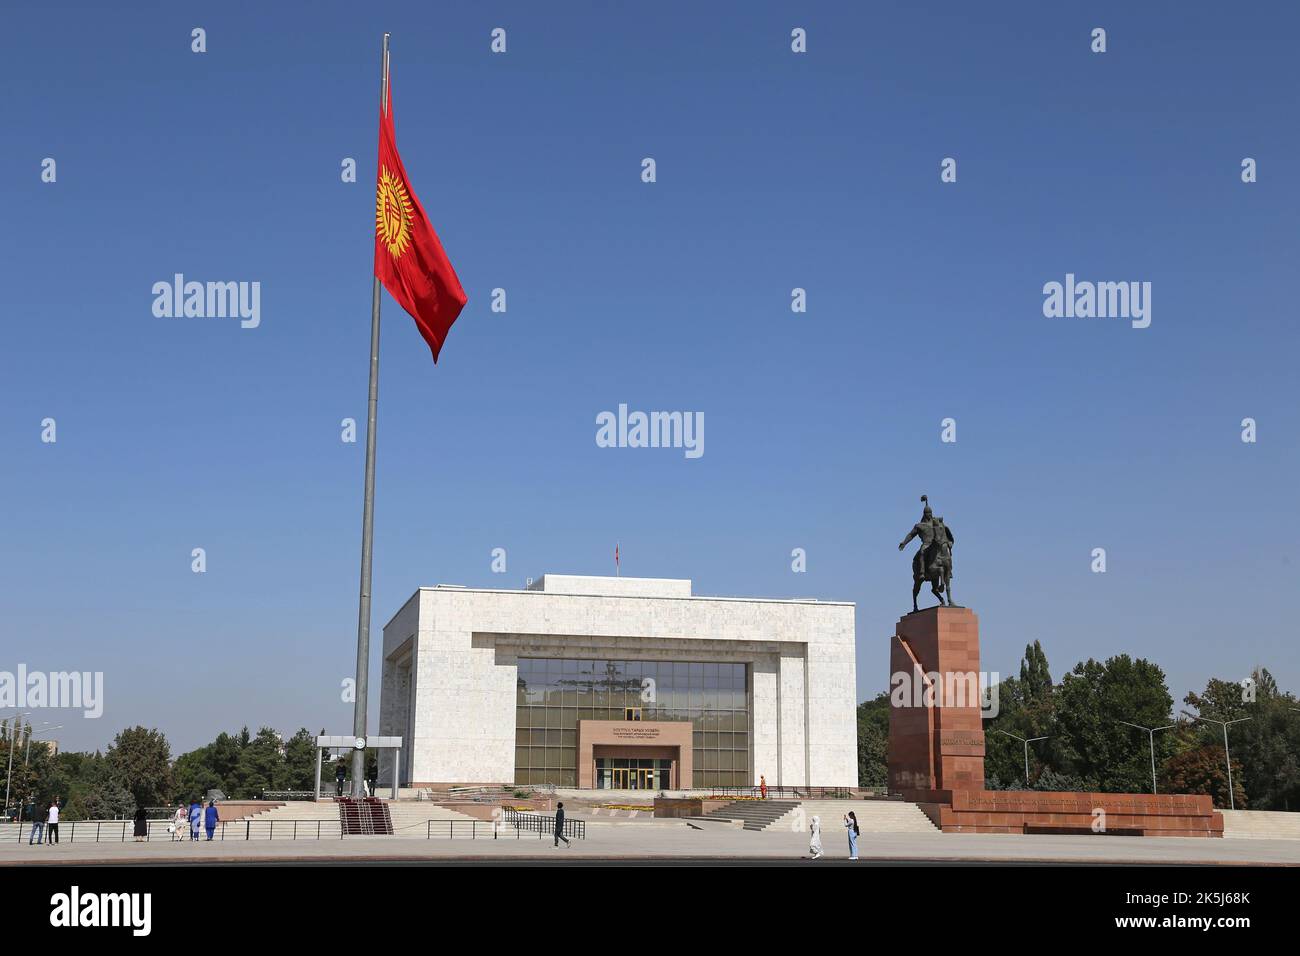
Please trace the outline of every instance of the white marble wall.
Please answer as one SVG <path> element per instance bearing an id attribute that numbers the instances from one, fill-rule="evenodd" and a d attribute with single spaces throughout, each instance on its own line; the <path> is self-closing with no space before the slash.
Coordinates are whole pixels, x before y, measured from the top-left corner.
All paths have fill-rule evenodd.
<path id="1" fill-rule="evenodd" d="M 516 656 L 591 656 L 609 654 L 660 660 L 744 660 L 752 665 L 754 783 L 762 773 L 770 784 L 856 785 L 856 711 L 854 611 L 853 604 L 680 596 L 683 582 L 606 578 L 586 587 L 581 578 L 567 576 L 552 587 L 515 591 L 451 588 L 422 589 L 384 629 L 384 675 L 380 733 L 403 733 L 398 661 L 413 648 L 415 661 L 409 693 L 415 696 L 409 780 L 416 782 L 488 782 L 514 779 Z M 607 593 L 620 588 L 633 593 L 622 595 Z"/>

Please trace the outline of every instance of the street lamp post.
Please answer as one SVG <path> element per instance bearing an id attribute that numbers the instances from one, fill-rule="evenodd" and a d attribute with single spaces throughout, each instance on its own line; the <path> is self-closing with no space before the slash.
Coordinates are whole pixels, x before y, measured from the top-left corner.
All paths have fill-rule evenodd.
<path id="1" fill-rule="evenodd" d="M 1252 720 L 1251 717 L 1240 718 L 1228 721 L 1222 721 L 1192 714 L 1183 709 L 1182 713 L 1193 720 L 1199 720 L 1219 725 L 1222 729 L 1226 763 L 1227 767 L 1228 790 L 1230 805 L 1230 810 L 1235 810 L 1235 799 L 1233 788 L 1230 754 L 1227 731 L 1227 727 L 1231 724 Z"/>
<path id="2" fill-rule="evenodd" d="M 1153 795 L 1157 793 L 1156 773 L 1154 755 L 1154 732 L 1165 729 L 1169 729 L 1178 725 L 1172 724 L 1154 728 L 1149 728 L 1126 721 L 1120 720 L 1118 722 L 1147 732 L 1149 736 L 1150 751 L 1151 757 L 1151 771 L 1152 777 Z"/>
<path id="3" fill-rule="evenodd" d="M 30 755 L 30 745 L 33 736 L 49 733 L 63 728 L 63 724 L 53 726 L 44 726 L 40 729 L 35 731 L 29 730 L 27 734 L 27 739 L 25 749 L 24 767 L 28 766 Z"/>
<path id="4" fill-rule="evenodd" d="M 11 780 L 13 761 L 13 753 L 15 744 L 14 735 L 10 734 L 9 742 L 8 767 L 6 779 L 6 792 L 4 804 L 4 814 L 7 819 L 9 805 Z M 15 732 L 20 731 L 23 718 L 32 716 L 32 713 L 22 713 L 12 719 Z"/>
<path id="5" fill-rule="evenodd" d="M 1043 736 L 1027 739 L 1003 730 L 998 730 L 997 732 L 1021 741 L 1024 745 L 1024 756 L 1025 778 L 1026 786 L 1029 787 L 1028 743 L 1049 738 L 1047 736 Z"/>

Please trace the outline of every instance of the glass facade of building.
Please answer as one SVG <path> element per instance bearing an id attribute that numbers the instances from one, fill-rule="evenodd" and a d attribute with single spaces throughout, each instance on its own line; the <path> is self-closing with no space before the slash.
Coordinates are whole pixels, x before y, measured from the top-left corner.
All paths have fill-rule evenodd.
<path id="1" fill-rule="evenodd" d="M 693 780 L 680 782 L 684 786 L 703 788 L 752 785 L 749 672 L 746 664 L 707 662 L 658 662 L 650 661 L 519 658 L 518 664 L 515 783 L 577 786 L 577 720 L 691 721 L 693 728 Z M 655 774 L 655 789 L 667 788 L 666 773 Z M 607 761 L 600 769 L 613 771 L 614 765 Z"/>

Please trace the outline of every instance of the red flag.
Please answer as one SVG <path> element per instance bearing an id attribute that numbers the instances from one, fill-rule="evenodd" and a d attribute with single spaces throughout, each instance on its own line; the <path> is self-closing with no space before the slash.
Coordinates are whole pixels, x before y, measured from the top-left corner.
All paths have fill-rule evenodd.
<path id="1" fill-rule="evenodd" d="M 391 295 L 414 319 L 436 362 L 448 332 L 468 300 L 441 244 L 409 182 L 395 143 L 390 76 L 386 110 L 381 110 L 376 211 L 375 274 Z"/>

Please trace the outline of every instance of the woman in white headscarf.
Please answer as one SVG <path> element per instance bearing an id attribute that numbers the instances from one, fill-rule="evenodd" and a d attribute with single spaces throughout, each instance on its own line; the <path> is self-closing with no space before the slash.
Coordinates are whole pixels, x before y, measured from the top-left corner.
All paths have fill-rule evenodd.
<path id="1" fill-rule="evenodd" d="M 810 828 L 810 853 L 813 860 L 820 859 L 824 854 L 821 839 L 821 830 L 820 817 L 816 815 L 812 817 Z"/>

